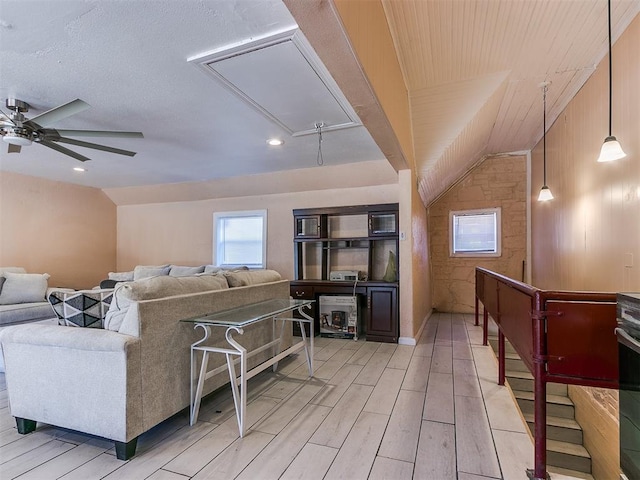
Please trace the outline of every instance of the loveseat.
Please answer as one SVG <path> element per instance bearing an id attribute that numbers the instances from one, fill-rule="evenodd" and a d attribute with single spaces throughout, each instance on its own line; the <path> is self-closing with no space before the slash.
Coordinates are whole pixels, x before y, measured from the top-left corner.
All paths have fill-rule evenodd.
<path id="1" fill-rule="evenodd" d="M 23 267 L 0 267 L 0 327 L 11 325 L 53 319 L 56 315 L 45 298 L 52 289 L 48 287 L 48 274 L 27 274 Z"/>
<path id="2" fill-rule="evenodd" d="M 185 277 L 158 276 L 121 284 L 117 287 L 104 323 L 104 329 L 32 324 L 9 327 L 0 332 L 6 367 L 6 378 L 10 409 L 20 433 L 28 433 L 36 428 L 36 422 L 42 422 L 115 440 L 117 458 L 127 459 L 134 455 L 138 436 L 188 406 L 190 402 L 190 345 L 203 337 L 192 325 L 179 320 L 233 308 L 274 298 L 289 298 L 289 281 L 280 279 L 278 272 L 263 270 L 246 272 L 228 272 L 224 275 L 200 275 Z M 273 329 L 266 321 L 248 327 L 238 340 L 249 349 L 255 348 L 273 336 Z M 229 376 L 224 372 L 209 379 L 205 384 L 205 394 L 229 382 Z M 224 345 L 224 329 L 214 331 L 213 344 Z M 210 368 L 224 364 L 224 355 L 215 355 L 210 360 Z M 290 329 L 285 340 L 291 342 Z M 257 356 L 253 363 L 263 360 Z"/>

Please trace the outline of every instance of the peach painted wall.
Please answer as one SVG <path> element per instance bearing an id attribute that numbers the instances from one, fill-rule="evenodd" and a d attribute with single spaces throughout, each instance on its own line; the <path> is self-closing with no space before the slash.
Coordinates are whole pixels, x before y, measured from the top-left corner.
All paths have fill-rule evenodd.
<path id="1" fill-rule="evenodd" d="M 344 188 L 287 192 L 286 186 L 292 173 L 284 172 L 280 174 L 259 175 L 236 179 L 238 196 L 194 201 L 186 201 L 133 205 L 122 205 L 118 207 L 118 247 L 117 264 L 119 270 L 127 270 L 138 264 L 171 263 L 189 265 L 212 263 L 213 213 L 225 211 L 268 209 L 268 229 L 267 260 L 268 267 L 277 270 L 286 278 L 293 278 L 293 224 L 292 209 L 304 208 L 398 202 L 398 183 Z M 357 176 L 358 168 L 356 163 L 347 172 L 344 167 L 322 167 L 322 175 L 330 177 L 332 169 L 336 174 Z M 283 193 L 276 193 L 251 195 L 252 191 L 264 191 L 266 182 L 280 183 Z M 309 179 L 319 177 L 310 172 Z M 229 188 L 227 179 L 224 184 Z M 326 186 L 328 182 L 318 184 Z"/>
<path id="2" fill-rule="evenodd" d="M 401 306 L 400 329 L 400 342 L 412 344 L 411 340 L 417 337 L 426 320 L 431 315 L 432 303 L 427 226 L 427 212 L 419 196 L 415 174 L 409 169 L 399 171 L 400 205 L 400 217 L 401 233 L 405 234 L 405 239 L 400 241 L 400 302 Z"/>
<path id="3" fill-rule="evenodd" d="M 21 266 L 31 273 L 47 273 L 51 275 L 48 285 L 75 288 L 93 288 L 116 266 L 116 205 L 99 189 L 59 182 L 3 171 L 0 175 L 0 266 Z"/>
<path id="4" fill-rule="evenodd" d="M 640 88 L 640 64 L 638 53 L 640 42 L 640 16 L 637 16 L 613 47 L 613 134 L 618 138 L 627 154 L 626 158 L 610 163 L 596 163 L 602 141 L 608 135 L 608 57 L 604 58 L 594 73 L 549 130 L 547 136 L 547 183 L 555 196 L 554 200 L 542 204 L 532 200 L 532 284 L 547 289 L 593 290 L 600 291 L 640 291 Z M 619 463 L 618 454 L 617 391 L 576 387 L 570 387 L 570 395 L 576 404 L 576 416 L 583 426 L 585 443 L 593 458 L 593 474 L 595 478 L 618 478 Z M 542 144 L 538 144 L 532 152 L 532 199 L 536 196 L 542 182 Z"/>
<path id="5" fill-rule="evenodd" d="M 464 178 L 429 207 L 429 228 L 433 298 L 433 306 L 440 311 L 468 313 L 474 312 L 475 300 L 475 266 L 481 266 L 522 281 L 523 262 L 526 258 L 526 157 L 521 155 L 488 157 Z M 500 257 L 449 257 L 449 211 L 489 208 L 501 207 L 502 253 Z"/>

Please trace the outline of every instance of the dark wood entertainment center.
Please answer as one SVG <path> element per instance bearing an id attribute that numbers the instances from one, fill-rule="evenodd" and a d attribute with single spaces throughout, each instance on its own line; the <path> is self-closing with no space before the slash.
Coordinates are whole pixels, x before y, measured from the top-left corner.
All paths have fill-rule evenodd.
<path id="1" fill-rule="evenodd" d="M 320 317 L 318 307 L 318 298 L 323 295 L 356 296 L 360 313 L 360 322 L 361 337 L 373 341 L 397 343 L 399 331 L 399 307 L 398 258 L 399 246 L 398 204 L 378 204 L 370 205 L 303 209 L 293 210 L 294 224 L 294 254 L 295 280 L 291 281 L 290 287 L 292 298 L 316 300 L 313 312 L 316 335 L 320 330 Z M 330 280 L 333 271 L 335 276 L 342 272 L 348 273 L 357 272 L 358 280 Z M 390 257 L 395 257 L 395 264 L 389 265 Z"/>

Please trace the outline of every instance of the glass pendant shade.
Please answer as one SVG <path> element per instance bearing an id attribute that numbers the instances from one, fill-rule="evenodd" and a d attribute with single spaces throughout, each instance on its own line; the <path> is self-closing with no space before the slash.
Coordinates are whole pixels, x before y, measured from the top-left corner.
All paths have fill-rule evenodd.
<path id="1" fill-rule="evenodd" d="M 551 200 L 554 198 L 552 193 L 548 186 L 544 185 L 541 189 L 538 197 L 538 201 L 546 201 Z"/>
<path id="2" fill-rule="evenodd" d="M 608 0 L 607 4 L 608 8 L 608 42 L 609 92 L 609 136 L 606 137 L 602 146 L 597 162 L 605 162 L 614 161 L 626 157 L 626 156 L 615 136 L 612 135 L 612 97 L 613 93 L 612 78 L 612 51 L 611 18 L 611 0 Z"/>
<path id="3" fill-rule="evenodd" d="M 620 144 L 617 140 L 615 136 L 608 136 L 605 140 L 602 146 L 598 162 L 607 162 L 617 160 L 625 157 L 626 155 L 622 148 Z"/>

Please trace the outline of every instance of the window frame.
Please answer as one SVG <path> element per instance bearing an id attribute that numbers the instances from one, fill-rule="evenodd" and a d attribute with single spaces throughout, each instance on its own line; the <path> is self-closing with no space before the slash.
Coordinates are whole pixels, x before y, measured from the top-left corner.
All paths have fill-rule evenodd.
<path id="1" fill-rule="evenodd" d="M 449 253 L 450 257 L 500 257 L 501 255 L 501 207 L 495 207 L 491 208 L 467 210 L 449 211 Z M 476 215 L 488 215 L 490 214 L 495 215 L 495 232 L 496 246 L 495 251 L 491 252 L 487 251 L 455 251 L 454 247 L 455 227 L 455 218 L 458 217 Z"/>
<path id="2" fill-rule="evenodd" d="M 245 210 L 237 211 L 213 212 L 213 229 L 212 262 L 216 267 L 227 268 L 232 268 L 246 266 L 252 269 L 265 269 L 267 264 L 267 209 L 261 210 Z M 235 218 L 241 218 L 245 217 L 262 217 L 262 264 L 250 264 L 246 263 L 234 264 L 220 263 L 218 256 L 220 252 L 218 237 L 219 223 L 221 220 Z M 224 250 L 222 249 L 221 257 L 224 257 Z"/>

